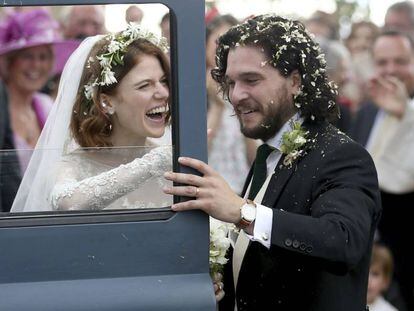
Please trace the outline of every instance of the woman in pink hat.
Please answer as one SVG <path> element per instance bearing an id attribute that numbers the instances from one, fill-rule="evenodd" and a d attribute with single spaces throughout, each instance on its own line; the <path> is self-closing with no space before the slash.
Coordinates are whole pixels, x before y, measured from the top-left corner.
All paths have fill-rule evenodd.
<path id="1" fill-rule="evenodd" d="M 13 132 L 14 147 L 21 151 L 17 151 L 21 172 L 25 171 L 31 154 L 26 149 L 31 149 L 35 146 L 52 104 L 52 99 L 48 96 L 38 92 L 44 86 L 51 74 L 54 64 L 54 49 L 58 44 L 62 44 L 58 31 L 58 23 L 51 18 L 47 11 L 40 9 L 16 12 L 8 16 L 5 21 L 0 24 L 0 73 L 2 81 L 5 84 L 8 96 L 8 103 L 0 103 L 8 106 L 10 124 Z"/>

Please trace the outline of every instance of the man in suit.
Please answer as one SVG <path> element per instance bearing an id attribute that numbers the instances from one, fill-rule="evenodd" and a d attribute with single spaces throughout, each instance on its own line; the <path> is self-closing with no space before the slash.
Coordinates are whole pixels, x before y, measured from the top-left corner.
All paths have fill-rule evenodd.
<path id="1" fill-rule="evenodd" d="M 231 29 L 219 39 L 217 51 L 217 67 L 213 71 L 213 78 L 219 83 L 234 109 L 244 136 L 267 142 L 259 147 L 254 166 L 247 179 L 244 199 L 235 194 L 221 177 L 206 164 L 196 159 L 180 158 L 180 163 L 198 170 L 202 176 L 169 172 L 165 175 L 167 179 L 186 185 L 166 188 L 164 192 L 194 199 L 172 205 L 174 211 L 199 209 L 220 220 L 236 224 L 240 229 L 233 253 L 225 268 L 223 282 L 226 295 L 220 303 L 220 310 L 234 310 L 235 301 L 239 310 L 305 310 L 332 311 L 365 310 L 368 273 L 373 236 L 380 213 L 380 202 L 375 169 L 369 154 L 360 146 L 327 122 L 329 118 L 337 113 L 334 102 L 336 93 L 327 79 L 324 59 L 317 45 L 299 22 L 271 15 L 266 15 L 253 18 Z"/>
<path id="2" fill-rule="evenodd" d="M 5 151 L 8 149 L 14 149 L 13 139 L 9 121 L 8 104 L 7 94 L 3 84 L 0 80 L 0 212 L 8 212 L 11 207 L 21 179 L 19 169 L 19 163 L 15 151 Z"/>
<path id="3" fill-rule="evenodd" d="M 401 287 L 401 292 L 407 303 L 408 310 L 412 310 L 414 306 L 414 268 L 413 264 L 414 260 L 411 249 L 410 238 L 412 234 L 412 228 L 414 193 L 414 102 L 412 98 L 414 94 L 414 44 L 410 36 L 402 32 L 396 31 L 385 31 L 375 40 L 373 48 L 373 55 L 376 72 L 369 85 L 369 91 L 372 102 L 362 104 L 351 130 L 351 136 L 367 148 L 374 160 L 378 173 L 379 184 L 382 199 L 383 215 L 379 224 L 380 239 L 389 246 L 395 258 L 395 276 Z"/>

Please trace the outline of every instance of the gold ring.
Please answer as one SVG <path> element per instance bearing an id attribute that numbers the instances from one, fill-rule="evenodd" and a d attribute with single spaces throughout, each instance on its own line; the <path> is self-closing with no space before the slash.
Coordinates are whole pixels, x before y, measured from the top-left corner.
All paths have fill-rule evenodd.
<path id="1" fill-rule="evenodd" d="M 195 197 L 198 197 L 199 192 L 199 188 L 197 187 L 195 187 L 196 191 L 195 193 Z"/>
<path id="2" fill-rule="evenodd" d="M 218 284 L 218 287 L 221 292 L 223 289 L 223 288 L 222 284 Z"/>

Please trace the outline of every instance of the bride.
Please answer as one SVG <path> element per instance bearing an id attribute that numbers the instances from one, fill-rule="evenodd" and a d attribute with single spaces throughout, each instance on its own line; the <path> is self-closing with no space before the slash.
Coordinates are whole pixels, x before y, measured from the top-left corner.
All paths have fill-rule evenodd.
<path id="1" fill-rule="evenodd" d="M 19 189 L 10 212 L 70 210 L 158 207 L 171 205 L 171 198 L 162 193 L 163 173 L 171 168 L 171 147 L 152 145 L 148 138 L 157 138 L 162 136 L 169 121 L 169 63 L 165 53 L 168 48 L 163 40 L 135 25 L 130 25 L 121 33 L 87 38 L 72 55 L 64 69 L 56 101 L 43 130 Z"/>

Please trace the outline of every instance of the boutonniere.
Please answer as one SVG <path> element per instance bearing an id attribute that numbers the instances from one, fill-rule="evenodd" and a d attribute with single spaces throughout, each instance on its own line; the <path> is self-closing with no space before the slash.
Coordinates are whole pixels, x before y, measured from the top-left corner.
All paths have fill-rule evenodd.
<path id="1" fill-rule="evenodd" d="M 308 133 L 301 125 L 301 123 L 297 122 L 293 122 L 292 127 L 291 125 L 292 130 L 287 132 L 283 133 L 282 138 L 282 143 L 280 148 L 281 152 L 285 155 L 283 162 L 284 165 L 290 168 L 295 161 L 305 153 L 305 149 L 304 147 L 308 140 L 306 137 Z"/>

